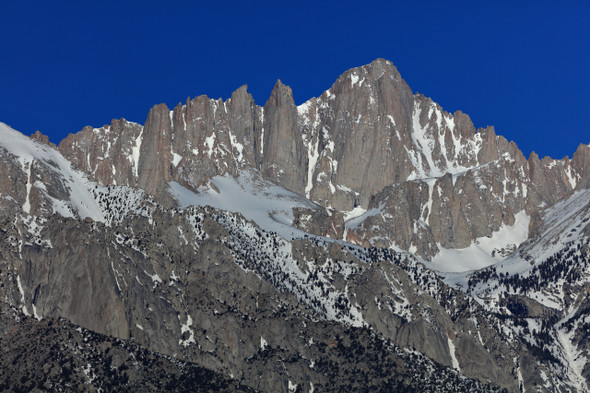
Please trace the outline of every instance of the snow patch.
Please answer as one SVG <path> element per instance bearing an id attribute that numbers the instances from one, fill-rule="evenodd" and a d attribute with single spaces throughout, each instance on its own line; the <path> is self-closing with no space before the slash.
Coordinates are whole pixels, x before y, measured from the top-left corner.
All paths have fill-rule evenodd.
<path id="1" fill-rule="evenodd" d="M 180 155 L 176 153 L 173 153 L 173 160 L 172 162 L 174 167 L 178 166 L 179 162 L 181 161 L 183 157 Z"/>
<path id="2" fill-rule="evenodd" d="M 520 365 L 518 359 L 518 357 L 515 357 L 514 359 L 515 367 L 516 365 L 518 384 L 519 382 L 519 389 L 520 387 L 522 393 L 526 393 L 526 390 L 524 386 L 524 380 L 521 371 Z"/>
<path id="3" fill-rule="evenodd" d="M 261 350 L 263 350 L 264 351 L 268 345 L 267 341 L 264 339 L 262 335 L 260 337 L 260 346 Z"/>
<path id="4" fill-rule="evenodd" d="M 150 277 L 154 285 L 154 289 L 157 285 L 163 283 L 163 281 L 156 272 L 154 275 L 152 275 L 148 274 L 144 269 L 144 273 L 149 277 Z"/>
<path id="5" fill-rule="evenodd" d="M 569 198 L 556 204 L 544 212 L 543 219 L 545 224 L 543 232 L 539 235 L 539 240 L 529 247 L 524 248 L 527 254 L 536 260 L 543 260 L 561 250 L 571 240 L 570 235 L 585 226 L 590 218 L 590 211 L 588 207 L 590 203 L 590 189 L 577 191 Z M 528 270 L 530 267 L 527 261 L 523 261 L 523 270 Z"/>
<path id="6" fill-rule="evenodd" d="M 347 222 L 353 219 L 361 216 L 366 213 L 367 210 L 361 207 L 362 206 L 358 206 L 347 212 L 343 212 L 343 217 L 345 222 Z M 340 186 L 337 187 L 340 188 Z"/>
<path id="7" fill-rule="evenodd" d="M 296 107 L 299 115 L 302 116 L 306 115 L 309 111 L 311 104 L 311 100 L 309 100 Z"/>
<path id="8" fill-rule="evenodd" d="M 216 137 L 215 131 L 214 133 L 213 131 L 212 135 L 206 138 L 205 139 L 205 144 L 208 148 L 207 154 L 210 159 L 213 151 L 213 148 Z"/>
<path id="9" fill-rule="evenodd" d="M 33 314 L 34 318 L 35 318 L 40 321 L 42 318 L 37 312 L 37 308 L 35 304 L 32 304 L 33 312 Z"/>
<path id="10" fill-rule="evenodd" d="M 143 126 L 138 136 L 135 141 L 135 143 L 132 149 L 132 150 L 133 169 L 136 180 L 138 177 L 138 167 L 140 156 L 140 150 L 143 138 Z"/>
<path id="11" fill-rule="evenodd" d="M 229 134 L 231 146 L 236 149 L 235 150 L 237 154 L 237 156 L 235 156 L 236 159 L 239 163 L 243 161 L 243 150 L 244 148 L 242 144 L 238 142 L 236 137 L 230 132 Z"/>
<path id="12" fill-rule="evenodd" d="M 31 316 L 30 315 L 25 304 L 25 295 L 24 290 L 21 283 L 20 276 L 17 275 L 17 284 L 21 297 L 21 302 L 23 303 L 22 308 L 23 313 L 27 316 Z"/>
<path id="13" fill-rule="evenodd" d="M 453 342 L 449 336 L 448 338 L 448 345 L 451 358 L 452 362 L 452 367 L 456 370 L 460 372 L 460 368 L 459 363 L 456 357 L 455 348 L 455 346 Z"/>
<path id="14" fill-rule="evenodd" d="M 313 138 L 310 137 L 310 139 L 307 144 L 308 159 L 308 163 L 307 184 L 305 190 L 305 194 L 308 199 L 310 198 L 310 194 L 313 187 L 313 175 L 317 162 L 319 155 L 318 149 L 319 139 L 318 137 L 315 138 L 315 142 L 311 142 Z"/>
<path id="15" fill-rule="evenodd" d="M 575 329 L 571 329 L 568 333 L 565 327 L 561 326 L 560 325 L 568 320 L 570 316 L 568 315 L 561 321 L 557 323 L 557 337 L 558 341 L 561 346 L 561 352 L 566 364 L 570 371 L 569 375 L 572 383 L 577 390 L 577 391 L 586 392 L 588 391 L 586 380 L 584 376 L 584 369 L 588 360 L 584 355 L 583 351 L 579 350 L 577 346 L 573 343 L 575 333 Z M 574 315 L 576 310 L 570 314 Z"/>
<path id="16" fill-rule="evenodd" d="M 447 249 L 438 245 L 440 252 L 429 262 L 425 262 L 427 266 L 440 272 L 465 272 L 483 268 L 494 264 L 505 259 L 508 253 L 512 250 L 516 250 L 517 247 L 528 238 L 528 227 L 530 222 L 530 218 L 523 210 L 515 215 L 515 221 L 512 226 L 504 225 L 490 237 L 482 237 L 475 240 L 469 247 L 462 249 Z"/>
<path id="17" fill-rule="evenodd" d="M 303 237 L 305 233 L 293 227 L 292 224 L 294 219 L 293 208 L 297 207 L 306 208 L 314 208 L 318 207 L 303 197 L 265 180 L 256 171 L 243 171 L 240 176 L 235 178 L 230 175 L 216 176 L 211 181 L 214 187 L 207 185 L 198 188 L 196 193 L 175 182 L 169 182 L 169 191 L 172 197 L 176 199 L 182 208 L 193 205 L 200 206 L 210 206 L 220 209 L 240 213 L 249 220 L 253 220 L 264 229 L 275 232 L 285 239 L 290 240 Z"/>
<path id="18" fill-rule="evenodd" d="M 185 347 L 192 343 L 196 343 L 193 330 L 190 327 L 192 326 L 192 322 L 193 322 L 191 317 L 188 313 L 187 315 L 187 319 L 186 323 L 181 325 L 181 335 L 184 335 L 185 333 L 189 333 L 189 337 L 185 340 L 181 338 L 179 341 L 179 344 L 184 346 Z M 178 317 L 180 321 L 180 314 Z"/>
<path id="19" fill-rule="evenodd" d="M 28 178 L 26 186 L 26 198 L 24 204 L 23 202 L 22 210 L 28 214 L 30 211 L 31 206 L 30 203 L 30 194 L 32 186 L 32 171 L 33 161 L 29 161 L 28 164 Z"/>
<path id="20" fill-rule="evenodd" d="M 357 227 L 369 217 L 376 216 L 382 214 L 385 206 L 384 203 L 378 207 L 370 209 L 357 216 L 353 218 L 349 216 L 347 221 L 345 223 L 345 229 L 353 229 Z M 360 213 L 360 210 L 356 210 L 356 213 Z M 355 211 L 355 209 L 352 210 Z"/>

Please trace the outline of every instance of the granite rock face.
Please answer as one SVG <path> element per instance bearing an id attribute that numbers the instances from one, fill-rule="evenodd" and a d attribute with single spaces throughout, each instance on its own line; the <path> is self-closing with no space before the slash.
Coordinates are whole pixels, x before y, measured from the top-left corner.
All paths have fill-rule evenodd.
<path id="1" fill-rule="evenodd" d="M 142 139 L 143 126 L 136 123 L 129 122 L 124 119 L 114 120 L 110 124 L 97 129 L 88 126 L 76 134 L 71 134 L 59 143 L 59 149 L 66 157 L 80 169 L 102 184 L 138 186 L 137 182 L 139 147 L 138 141 Z"/>
<path id="2" fill-rule="evenodd" d="M 286 188 L 300 194 L 304 193 L 306 182 L 307 153 L 305 149 L 301 135 L 297 110 L 295 106 L 291 89 L 278 80 L 269 99 L 263 108 L 264 118 L 264 133 L 263 140 L 264 148 L 261 160 L 261 171 L 267 178 L 272 179 Z"/>

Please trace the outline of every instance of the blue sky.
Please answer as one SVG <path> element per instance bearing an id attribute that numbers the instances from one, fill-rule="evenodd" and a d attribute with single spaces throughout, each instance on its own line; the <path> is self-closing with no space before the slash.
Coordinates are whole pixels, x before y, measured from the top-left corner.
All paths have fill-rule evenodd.
<path id="1" fill-rule="evenodd" d="M 21 2 L 0 0 L 0 54 L 0 120 L 27 134 L 40 130 L 56 142 L 88 125 L 99 126 L 121 117 L 144 124 L 150 106 L 163 102 L 172 107 L 188 98 L 204 94 L 214 98 L 228 98 L 233 90 L 246 83 L 259 106 L 265 103 L 277 78 L 292 87 L 297 105 L 325 91 L 343 71 L 381 57 L 392 60 L 412 89 L 432 98 L 446 110 L 468 112 L 476 126 L 494 125 L 498 133 L 517 143 L 527 157 L 533 149 L 541 156 L 570 157 L 580 143 L 590 143 L 590 22 L 590 1 L 485 2 L 433 1 L 409 2 L 346 1 L 222 2 L 145 1 L 129 2 Z"/>

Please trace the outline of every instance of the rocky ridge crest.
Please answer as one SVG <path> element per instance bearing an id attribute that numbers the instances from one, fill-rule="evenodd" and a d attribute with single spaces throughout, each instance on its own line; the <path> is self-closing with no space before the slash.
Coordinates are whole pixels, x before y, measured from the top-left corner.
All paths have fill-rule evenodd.
<path id="1" fill-rule="evenodd" d="M 429 260 L 441 248 L 465 248 L 480 237 L 489 236 L 503 225 L 513 225 L 515 214 L 524 211 L 532 217 L 543 207 L 550 206 L 590 182 L 586 169 L 590 158 L 590 147 L 582 144 L 571 160 L 540 159 L 534 154 L 527 160 L 514 143 L 496 134 L 492 127 L 476 130 L 469 116 L 461 112 L 447 113 L 429 98 L 412 92 L 393 64 L 386 60 L 378 59 L 370 64 L 347 71 L 322 95 L 296 107 L 290 88 L 278 81 L 264 107 L 257 106 L 244 85 L 225 101 L 200 96 L 170 110 L 163 103 L 152 108 L 144 126 L 119 120 L 99 129 L 86 129 L 65 139 L 58 147 L 61 153 L 100 184 L 138 186 L 164 203 L 173 204 L 167 192 L 169 180 L 195 190 L 216 176 L 228 174 L 236 177 L 243 170 L 256 169 L 268 180 L 286 188 L 343 217 L 339 228 L 314 233 L 366 245 L 393 246 L 416 252 Z M 370 213 L 362 224 L 346 225 L 353 217 L 380 209 L 377 215 Z M 408 199 L 413 201 L 410 209 L 393 208 L 407 204 Z M 384 222 L 405 224 L 393 228 Z M 317 229 L 333 227 L 322 223 Z"/>

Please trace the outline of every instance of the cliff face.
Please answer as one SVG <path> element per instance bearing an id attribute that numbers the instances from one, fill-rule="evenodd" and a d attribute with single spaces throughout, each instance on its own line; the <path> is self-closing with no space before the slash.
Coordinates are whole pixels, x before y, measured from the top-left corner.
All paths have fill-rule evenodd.
<path id="1" fill-rule="evenodd" d="M 139 151 L 143 130 L 141 125 L 121 119 L 112 121 L 110 125 L 106 125 L 97 129 L 87 126 L 75 135 L 71 134 L 59 143 L 59 150 L 78 168 L 104 184 L 137 186 L 137 175 Z"/>
<path id="2" fill-rule="evenodd" d="M 492 127 L 476 130 L 469 117 L 460 111 L 450 115 L 429 98 L 413 93 L 391 62 L 379 58 L 371 64 L 347 71 L 323 94 L 297 107 L 294 103 L 291 89 L 278 81 L 264 107 L 257 106 L 244 85 L 226 101 L 197 97 L 170 111 L 164 104 L 152 107 L 144 127 L 120 119 L 100 129 L 86 129 L 65 139 L 59 146 L 60 152 L 93 179 L 104 185 L 138 186 L 169 206 L 175 205 L 167 192 L 169 180 L 195 190 L 216 176 L 228 174 L 238 176 L 243 170 L 257 170 L 267 179 L 343 216 L 341 223 L 318 224 L 318 233 L 365 245 L 394 246 L 411 250 L 428 259 L 436 255 L 440 248 L 465 248 L 481 237 L 489 236 L 503 225 L 513 225 L 515 214 L 523 211 L 531 217 L 543 207 L 550 206 L 589 182 L 587 170 L 590 147 L 582 144 L 571 160 L 540 159 L 534 154 L 527 160 L 514 143 L 496 134 Z M 353 217 L 375 208 L 380 210 L 378 215 L 372 214 L 361 224 L 346 224 Z M 413 210 L 399 208 L 412 198 Z M 423 191 L 414 201 L 416 186 Z M 405 222 L 394 228 L 388 223 Z"/>

